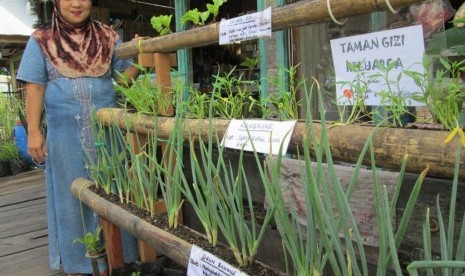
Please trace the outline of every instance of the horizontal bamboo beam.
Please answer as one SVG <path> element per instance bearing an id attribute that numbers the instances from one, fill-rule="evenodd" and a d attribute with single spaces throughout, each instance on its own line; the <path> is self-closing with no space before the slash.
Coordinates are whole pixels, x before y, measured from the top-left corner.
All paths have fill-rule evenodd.
<path id="1" fill-rule="evenodd" d="M 124 58 L 134 57 L 142 53 L 150 53 L 161 52 L 159 53 L 173 52 L 180 49 L 198 47 L 213 44 L 217 44 L 219 40 L 219 23 L 213 23 L 205 26 L 197 27 L 183 31 L 161 36 L 146 39 L 138 40 L 137 39 L 122 43 L 116 51 L 117 57 Z M 305 0 L 272 9 L 272 30 L 275 31 L 307 25 L 330 19 L 327 0 Z M 397 7 L 422 2 L 421 0 L 330 0 L 330 4 L 332 13 L 336 18 L 348 17 L 378 11 L 388 10 L 388 1 L 390 2 L 393 7 Z"/>
<path id="2" fill-rule="evenodd" d="M 187 267 L 192 246 L 193 245 L 151 224 L 127 211 L 119 206 L 112 203 L 94 193 L 88 189 L 93 183 L 84 178 L 78 178 L 72 182 L 71 190 L 74 196 L 93 210 L 102 217 L 123 229 L 137 238 L 146 242 L 160 253 L 166 256 L 181 265 Z"/>
<path id="3" fill-rule="evenodd" d="M 403 159 L 408 154 L 408 160 L 406 171 L 418 174 L 429 166 L 428 176 L 446 179 L 452 179 L 454 173 L 456 145 L 455 141 L 445 144 L 444 141 L 450 133 L 446 131 L 426 130 L 403 128 L 380 128 L 375 132 L 374 127 L 354 125 L 327 127 L 328 136 L 333 160 L 356 163 L 361 152 L 369 136 L 373 133 L 373 140 L 375 152 L 376 166 L 393 171 L 399 171 Z M 115 124 L 125 129 L 128 124 L 132 127 L 131 131 L 143 134 L 151 134 L 156 128 L 158 137 L 166 140 L 174 130 L 174 117 L 158 117 L 156 127 L 154 117 L 128 113 L 124 109 L 116 108 L 107 108 L 98 110 L 97 119 L 107 125 Z M 207 119 L 187 119 L 184 123 L 184 139 L 188 139 L 190 133 L 195 138 L 207 139 L 209 123 Z M 288 150 L 295 153 L 297 149 L 302 147 L 306 138 L 306 127 L 304 122 L 297 122 Z M 224 136 L 230 121 L 225 119 L 214 119 L 212 123 L 214 129 L 220 138 Z M 317 137 L 321 136 L 322 124 L 315 122 L 313 124 Z M 460 163 L 461 168 L 465 167 L 465 148 L 462 147 Z M 458 174 L 461 180 L 465 180 L 465 170 L 461 169 Z M 370 165 L 369 157 L 364 159 L 364 164 Z"/>

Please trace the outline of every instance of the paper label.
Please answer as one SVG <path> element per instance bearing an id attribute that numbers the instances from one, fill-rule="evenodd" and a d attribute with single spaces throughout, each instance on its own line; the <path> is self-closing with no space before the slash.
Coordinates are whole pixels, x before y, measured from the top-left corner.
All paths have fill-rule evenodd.
<path id="1" fill-rule="evenodd" d="M 396 81 L 398 76 L 404 70 L 409 70 L 423 73 L 424 69 L 422 65 L 423 56 L 425 51 L 423 33 L 421 25 L 407 27 L 335 39 L 330 40 L 336 79 L 336 92 L 337 100 L 339 105 L 353 105 L 355 91 L 346 83 L 355 82 L 358 73 L 367 76 L 382 73 L 377 66 L 377 60 L 386 66 L 391 63 L 395 63 L 393 70 L 389 72 L 389 81 Z M 365 101 L 365 105 L 381 105 L 381 97 L 377 93 L 383 90 L 387 91 L 389 88 L 382 77 L 370 78 L 368 90 L 366 94 Z M 391 82 L 390 87 L 395 90 L 392 93 L 397 94 L 401 93 L 403 97 L 410 98 L 414 92 L 420 92 L 420 88 L 415 83 L 411 77 L 403 76 L 399 82 L 400 92 Z M 352 71 L 347 65 L 347 63 L 356 64 L 360 64 L 360 73 Z M 414 100 L 409 100 L 405 105 L 416 106 L 424 105 Z"/>
<path id="2" fill-rule="evenodd" d="M 285 155 L 289 144 L 296 121 L 282 121 L 258 120 L 232 119 L 225 134 L 221 143 L 223 147 L 238 149 L 243 149 L 246 151 L 253 151 L 255 146 L 256 152 L 275 155 L 279 154 L 281 144 L 283 144 L 282 155 Z"/>
<path id="3" fill-rule="evenodd" d="M 245 273 L 214 255 L 210 253 L 195 245 L 192 245 L 187 272 L 187 275 L 213 276 L 249 276 Z"/>
<path id="4" fill-rule="evenodd" d="M 249 40 L 256 39 L 263 37 L 271 37 L 271 33 L 272 29 L 271 24 L 271 6 L 263 11 L 245 15 L 228 20 L 224 19 L 220 22 L 219 39 L 219 45 L 230 44 L 236 42 Z"/>

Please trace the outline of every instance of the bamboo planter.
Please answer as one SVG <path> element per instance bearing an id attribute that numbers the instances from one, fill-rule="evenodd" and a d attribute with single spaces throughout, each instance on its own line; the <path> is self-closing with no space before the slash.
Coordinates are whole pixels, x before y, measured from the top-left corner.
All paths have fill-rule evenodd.
<path id="1" fill-rule="evenodd" d="M 71 186 L 71 190 L 74 196 L 94 211 L 109 224 L 113 224 L 113 228 L 122 228 L 139 239 L 145 242 L 154 248 L 160 253 L 175 262 L 185 267 L 189 265 L 190 254 L 193 244 L 190 243 L 170 233 L 151 224 L 137 216 L 127 211 L 121 207 L 101 197 L 88 188 L 94 184 L 87 179 L 79 178 L 74 180 Z M 107 252 L 109 260 L 113 258 L 112 254 L 117 256 L 122 254 L 122 248 L 118 250 Z M 282 273 L 277 271 L 275 275 L 281 275 Z"/>
<path id="2" fill-rule="evenodd" d="M 456 145 L 455 140 L 447 144 L 444 141 L 450 133 L 446 131 L 426 130 L 402 128 L 381 128 L 376 131 L 373 126 L 347 125 L 348 126 L 327 127 L 328 136 L 332 151 L 333 160 L 356 163 L 359 156 L 369 136 L 373 133 L 373 139 L 376 163 L 378 167 L 393 171 L 399 171 L 403 159 L 407 156 L 408 160 L 406 170 L 408 172 L 418 174 L 429 166 L 428 176 L 446 179 L 452 179 L 454 173 Z M 97 111 L 97 119 L 107 125 L 115 124 L 124 129 L 129 124 L 134 132 L 141 134 L 148 134 L 156 130 L 159 138 L 166 139 L 173 130 L 175 118 L 166 117 L 157 117 L 158 126 L 154 126 L 154 117 L 128 113 L 124 109 L 110 108 Z M 187 141 L 190 132 L 197 139 L 206 139 L 208 132 L 208 119 L 186 119 L 184 137 Z M 294 153 L 303 146 L 305 137 L 305 123 L 298 121 L 292 135 L 289 147 L 289 152 Z M 230 121 L 225 119 L 214 119 L 212 123 L 215 130 L 219 137 L 224 136 Z M 321 134 L 322 123 L 313 123 L 317 138 Z M 465 166 L 465 148 L 462 148 L 460 166 Z M 465 179 L 465 170 L 461 170 L 458 175 L 461 180 Z M 366 158 L 363 163 L 370 164 L 370 159 Z"/>

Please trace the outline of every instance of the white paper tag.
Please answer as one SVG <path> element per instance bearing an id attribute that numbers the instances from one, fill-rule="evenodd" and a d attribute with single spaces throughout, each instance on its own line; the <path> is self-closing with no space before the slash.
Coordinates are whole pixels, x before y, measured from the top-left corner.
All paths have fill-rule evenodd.
<path id="1" fill-rule="evenodd" d="M 263 11 L 245 15 L 231 19 L 227 20 L 223 19 L 220 23 L 219 38 L 219 45 L 230 44 L 236 42 L 249 40 L 256 39 L 263 37 L 271 37 L 272 26 L 271 25 L 271 6 Z"/>
<path id="2" fill-rule="evenodd" d="M 355 101 L 354 93 L 358 92 L 351 85 L 357 78 L 358 74 L 363 74 L 363 81 L 369 82 L 369 88 L 365 93 L 365 105 L 382 105 L 382 98 L 378 92 L 389 89 L 386 82 L 381 76 L 385 73 L 378 68 L 378 62 L 386 66 L 394 62 L 395 65 L 389 73 L 389 77 L 390 81 L 396 81 L 397 77 L 405 70 L 415 71 L 421 73 L 424 71 L 422 63 L 425 51 L 422 25 L 416 25 L 407 27 L 376 32 L 335 39 L 331 40 L 331 49 L 336 79 L 336 94 L 338 105 L 353 105 Z M 408 106 L 421 106 L 425 104 L 412 99 L 413 92 L 420 91 L 413 78 L 403 77 L 395 84 L 391 83 L 390 88 L 395 95 L 402 95 L 406 100 L 405 104 Z M 360 66 L 360 72 L 352 71 L 347 63 Z M 374 75 L 379 73 L 379 77 L 369 79 L 364 76 Z M 397 89 L 396 84 L 401 90 Z"/>
<path id="3" fill-rule="evenodd" d="M 246 151 L 253 151 L 255 146 L 256 153 L 257 152 L 268 154 L 278 155 L 280 150 L 281 144 L 283 145 L 282 152 L 285 156 L 296 121 L 282 121 L 258 120 L 232 119 L 224 136 L 221 144 L 226 148 L 243 149 Z"/>
<path id="4" fill-rule="evenodd" d="M 192 245 L 187 272 L 188 276 L 227 276 L 249 276 L 245 273 L 214 255 L 210 253 L 195 245 Z"/>

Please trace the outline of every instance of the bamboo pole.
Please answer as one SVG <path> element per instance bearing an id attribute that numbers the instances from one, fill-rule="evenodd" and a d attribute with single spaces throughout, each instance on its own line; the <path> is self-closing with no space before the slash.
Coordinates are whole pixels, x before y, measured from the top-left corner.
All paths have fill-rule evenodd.
<path id="1" fill-rule="evenodd" d="M 166 256 L 182 266 L 187 266 L 192 245 L 189 243 L 151 224 L 120 207 L 102 198 L 88 189 L 92 184 L 88 179 L 82 178 L 75 179 L 71 186 L 71 190 L 74 196 L 89 207 L 94 210 L 97 214 L 141 240 L 146 242 L 160 253 Z"/>
<path id="2" fill-rule="evenodd" d="M 429 166 L 428 176 L 446 179 L 452 179 L 454 170 L 456 145 L 455 140 L 445 145 L 444 141 L 450 132 L 445 131 L 438 131 L 402 128 L 381 128 L 374 132 L 374 127 L 370 126 L 348 125 L 347 126 L 327 127 L 328 135 L 333 160 L 356 163 L 367 139 L 373 133 L 373 140 L 375 152 L 376 166 L 393 171 L 399 171 L 403 159 L 408 156 L 406 171 L 418 174 Z M 128 113 L 124 109 L 112 108 L 100 109 L 97 113 L 98 120 L 109 126 L 114 122 L 120 127 L 125 129 L 127 125 L 131 125 L 133 131 L 143 134 L 151 134 L 156 128 L 159 139 L 167 139 L 173 130 L 175 119 L 170 117 L 157 117 L 157 126 L 154 126 L 153 117 Z M 207 140 L 209 119 L 186 119 L 184 137 L 187 141 L 190 133 L 196 139 Z M 294 153 L 304 145 L 306 129 L 305 123 L 298 121 L 292 135 L 288 151 Z M 220 138 L 226 133 L 230 120 L 222 119 L 214 119 L 212 123 L 214 129 Z M 322 124 L 315 122 L 313 126 L 318 138 L 321 134 Z M 460 163 L 461 167 L 465 166 L 465 148 L 462 148 Z M 460 170 L 459 174 L 460 180 L 465 180 L 465 170 Z M 365 164 L 370 165 L 369 157 L 364 160 Z"/>
<path id="3" fill-rule="evenodd" d="M 117 57 L 124 58 L 134 57 L 142 53 L 153 53 L 157 52 L 162 53 L 173 52 L 180 49 L 198 47 L 213 44 L 217 44 L 219 40 L 219 23 L 213 23 L 208 25 L 166 35 L 145 39 L 128 41 L 123 43 L 116 51 Z M 330 19 L 327 0 L 305 0 L 272 9 L 272 30 L 276 31 L 290 28 L 303 26 Z M 421 0 L 329 0 L 332 13 L 337 19 L 378 11 L 388 10 L 388 1 L 389 1 L 394 8 L 397 7 L 422 2 Z"/>

